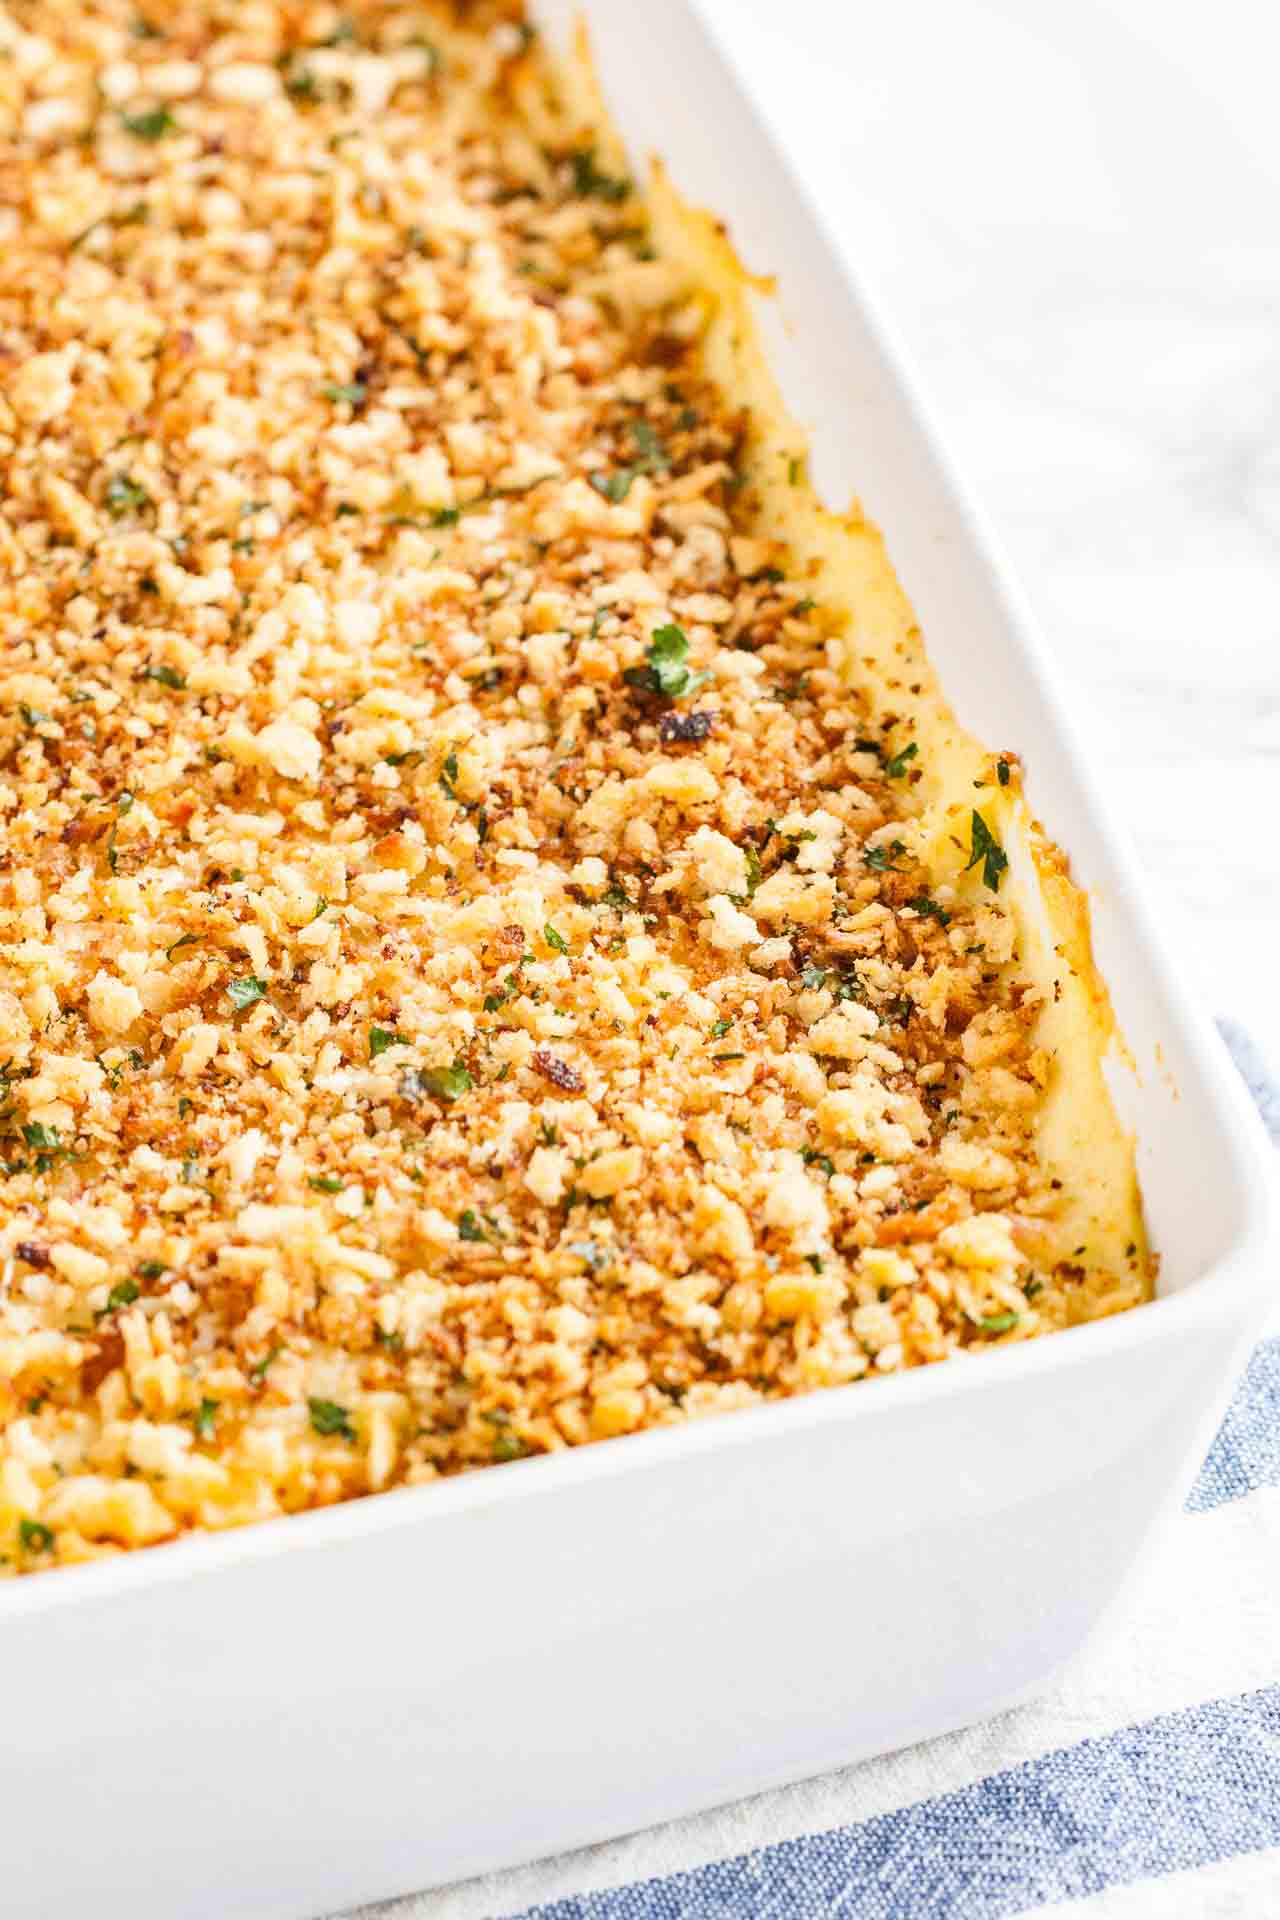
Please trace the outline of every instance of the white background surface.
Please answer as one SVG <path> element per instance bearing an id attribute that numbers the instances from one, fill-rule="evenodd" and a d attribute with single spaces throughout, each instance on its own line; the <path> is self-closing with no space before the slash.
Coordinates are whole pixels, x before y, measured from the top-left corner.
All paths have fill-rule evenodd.
<path id="1" fill-rule="evenodd" d="M 703 0 L 728 35 L 745 81 L 804 175 L 869 293 L 902 339 L 944 435 L 1003 541 L 1065 674 L 1104 779 L 1213 1010 L 1239 1016 L 1280 1063 L 1280 170 L 1280 119 L 1273 100 L 1280 19 L 1258 0 L 1218 0 L 1211 12 L 1180 0 L 795 0 Z"/>

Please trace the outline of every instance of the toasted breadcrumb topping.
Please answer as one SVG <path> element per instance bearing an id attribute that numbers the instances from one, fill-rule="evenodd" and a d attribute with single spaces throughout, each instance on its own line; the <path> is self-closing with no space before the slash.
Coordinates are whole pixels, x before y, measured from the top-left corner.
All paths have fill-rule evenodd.
<path id="1" fill-rule="evenodd" d="M 534 40 L 511 7 L 232 0 L 10 0 L 0 19 L 0 812 L 0 1553 L 7 1573 L 75 1561 L 935 1361 L 1132 1305 L 1143 1283 L 1045 1256 L 1060 1194 L 1037 1166 L 1030 1135 L 1052 1065 L 1032 1044 L 1036 997 L 1019 971 L 990 823 L 961 886 L 931 888 L 916 826 L 918 755 L 848 684 L 821 589 L 753 517 L 741 462 L 749 424 L 699 367 L 704 303 L 650 247 L 642 200 L 616 162 L 566 132 Z M 986 793 L 1018 774 L 1005 755 Z"/>

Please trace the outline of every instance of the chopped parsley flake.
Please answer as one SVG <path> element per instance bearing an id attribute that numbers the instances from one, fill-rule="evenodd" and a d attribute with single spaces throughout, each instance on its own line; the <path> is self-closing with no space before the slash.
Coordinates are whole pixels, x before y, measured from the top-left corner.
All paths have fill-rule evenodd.
<path id="1" fill-rule="evenodd" d="M 368 388 L 363 382 L 355 381 L 347 383 L 325 383 L 321 390 L 324 397 L 336 404 L 347 404 L 355 408 L 363 406 L 368 398 Z"/>
<path id="2" fill-rule="evenodd" d="M 877 872 L 897 871 L 896 862 L 906 851 L 906 847 L 900 839 L 895 838 L 887 844 L 883 843 L 866 849 L 864 853 L 864 864 L 871 870 Z"/>
<path id="3" fill-rule="evenodd" d="M 311 1426 L 316 1433 L 323 1437 L 339 1436 L 353 1442 L 356 1436 L 348 1409 L 328 1399 L 313 1397 L 307 1397 Z"/>
<path id="4" fill-rule="evenodd" d="M 944 926 L 950 922 L 951 914 L 928 895 L 922 893 L 909 900 L 906 904 L 908 908 L 920 915 L 935 918 Z"/>
<path id="5" fill-rule="evenodd" d="M 167 107 L 158 107 L 136 114 L 125 113 L 121 116 L 124 129 L 133 137 L 154 143 L 177 129 L 177 123 Z"/>
<path id="6" fill-rule="evenodd" d="M 622 676 L 628 684 L 644 692 L 672 701 L 688 696 L 711 679 L 708 673 L 691 671 L 687 664 L 689 644 L 686 634 L 678 625 L 671 623 L 653 629 L 647 656 L 647 665 L 627 668 Z"/>
<path id="7" fill-rule="evenodd" d="M 594 471 L 588 475 L 588 482 L 598 493 L 612 504 L 622 504 L 626 499 L 639 469 L 625 466 L 610 473 Z"/>
<path id="8" fill-rule="evenodd" d="M 228 996 L 236 1010 L 243 1010 L 254 1004 L 267 994 L 267 984 L 259 978 L 251 975 L 230 980 L 227 987 Z"/>
<path id="9" fill-rule="evenodd" d="M 400 1042 L 400 1036 L 394 1030 L 373 1025 L 369 1031 L 369 1053 L 371 1059 L 375 1059 Z"/>
<path id="10" fill-rule="evenodd" d="M 575 151 L 570 157 L 572 170 L 572 192 L 579 197 L 592 197 L 616 204 L 626 199 L 632 190 L 629 179 L 604 173 L 596 164 L 594 146 Z"/>
<path id="11" fill-rule="evenodd" d="M 251 1382 L 256 1385 L 262 1384 L 274 1361 L 284 1349 L 280 1345 L 272 1346 L 265 1356 L 250 1369 L 249 1377 Z"/>
<path id="12" fill-rule="evenodd" d="M 966 864 L 966 871 L 981 863 L 983 883 L 993 891 L 998 890 L 1001 878 L 1008 865 L 1007 855 L 979 812 L 973 810 L 971 816 L 971 838 L 970 857 Z"/>
<path id="13" fill-rule="evenodd" d="M 46 1525 L 23 1517 L 19 1523 L 19 1536 L 22 1547 L 27 1553 L 38 1554 L 49 1551 L 53 1546 L 55 1537 L 53 1531 Z"/>
<path id="14" fill-rule="evenodd" d="M 450 1067 L 423 1071 L 419 1076 L 427 1093 L 451 1103 L 458 1099 L 473 1086 L 472 1076 L 462 1061 L 456 1060 Z"/>
<path id="15" fill-rule="evenodd" d="M 918 756 L 918 745 L 913 741 L 889 758 L 884 763 L 884 771 L 886 778 L 893 779 L 902 778 L 910 762 Z"/>
<path id="16" fill-rule="evenodd" d="M 105 491 L 104 502 L 109 513 L 115 518 L 139 512 L 152 504 L 151 497 L 145 489 L 125 473 L 116 473 L 109 481 Z"/>
<path id="17" fill-rule="evenodd" d="M 547 945 L 555 951 L 561 954 L 568 954 L 570 950 L 569 944 L 562 934 L 552 925 L 549 923 L 544 926 L 543 933 Z"/>

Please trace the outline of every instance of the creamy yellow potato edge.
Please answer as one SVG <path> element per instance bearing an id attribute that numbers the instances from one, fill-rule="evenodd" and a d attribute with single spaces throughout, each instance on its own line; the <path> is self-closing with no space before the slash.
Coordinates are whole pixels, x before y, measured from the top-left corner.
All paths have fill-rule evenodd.
<path id="1" fill-rule="evenodd" d="M 1014 970 L 1043 996 L 1033 1036 L 1056 1065 L 1035 1120 L 1035 1151 L 1046 1174 L 1063 1182 L 1063 1211 L 1045 1228 L 1052 1260 L 1067 1260 L 1087 1246 L 1090 1261 L 1131 1286 L 1135 1272 L 1154 1272 L 1137 1177 L 1133 1136 L 1120 1124 L 1103 1063 L 1133 1071 L 1093 951 L 1088 897 L 1071 879 L 1068 857 L 1047 833 L 1023 795 L 1017 760 L 1007 787 L 994 779 L 995 754 L 959 724 L 948 702 L 881 532 L 854 506 L 841 515 L 824 506 L 808 478 L 806 431 L 788 412 L 761 336 L 752 297 L 770 296 L 774 284 L 740 262 L 722 220 L 685 202 L 659 158 L 650 157 L 644 203 L 655 250 L 682 270 L 707 306 L 702 351 L 708 375 L 749 412 L 751 484 L 755 525 L 790 546 L 801 572 L 811 569 L 844 650 L 846 672 L 877 716 L 891 711 L 907 724 L 920 747 L 919 816 L 931 843 L 930 876 L 965 895 L 977 891 L 977 877 L 964 871 L 970 811 L 980 782 L 982 811 L 1010 858 L 1003 898 L 1018 931 Z M 597 77 L 586 26 L 581 21 L 564 58 L 553 64 L 562 107 L 614 165 L 626 158 Z M 1035 742 L 1004 743 L 1010 754 L 1033 757 Z"/>

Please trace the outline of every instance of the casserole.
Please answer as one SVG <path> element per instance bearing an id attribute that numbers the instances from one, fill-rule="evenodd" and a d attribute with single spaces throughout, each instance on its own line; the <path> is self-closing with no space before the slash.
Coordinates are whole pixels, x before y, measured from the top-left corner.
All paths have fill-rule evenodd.
<path id="1" fill-rule="evenodd" d="M 146 1894 L 162 1912 L 203 1885 L 254 1910 L 303 1912 L 588 1838 L 962 1722 L 1032 1686 L 1086 1629 L 1128 1563 L 1137 1530 L 1205 1424 L 1243 1331 L 1264 1222 L 1246 1120 L 1212 1053 L 1161 989 L 1136 1006 L 1143 940 L 1048 711 L 1049 704 L 980 557 L 943 548 L 961 523 L 904 407 L 893 404 L 873 345 L 767 164 L 746 147 L 730 211 L 749 255 L 762 212 L 785 215 L 805 361 L 832 396 L 815 449 L 819 480 L 838 485 L 832 457 L 854 445 L 942 671 L 980 735 L 1032 744 L 1034 802 L 1063 829 L 1094 899 L 1102 964 L 1143 1071 L 1161 1042 L 1182 1099 L 1154 1125 L 1155 1087 L 1117 1093 L 1138 1123 L 1144 1185 L 1171 1297 L 1144 1313 L 972 1366 L 743 1416 L 738 1420 L 412 1493 L 279 1528 L 172 1548 L 144 1563 L 77 1571 L 7 1600 L 11 1683 L 29 1734 L 8 1801 L 40 1912 L 91 1888 L 139 1908 L 130 1808 L 147 1805 Z M 697 194 L 707 100 L 716 99 L 716 152 L 732 139 L 742 111 L 688 17 L 673 7 L 655 41 L 637 44 L 621 12 L 602 7 L 595 23 L 607 90 L 631 73 L 617 106 L 625 128 L 644 100 L 643 61 L 651 56 L 700 82 L 687 142 L 667 140 L 680 181 Z M 1190 1157 L 1212 1174 L 1212 1204 L 1173 1205 Z M 759 1670 L 759 1647 L 786 1650 L 747 1698 L 712 1675 Z M 878 1649 L 872 1673 L 844 1660 L 850 1607 L 857 1608 L 855 1644 Z M 341 1865 L 306 1856 L 317 1825 L 336 1845 Z M 79 1610 L 68 1642 L 53 1637 L 64 1605 Z M 182 1745 L 181 1791 L 170 1791 L 172 1737 Z M 235 1880 L 220 1855 L 228 1827 L 237 1832 Z M 992 674 L 992 635 L 1008 632 L 1010 654 Z M 887 1449 L 896 1463 L 892 1491 L 873 1467 Z M 1048 1365 L 1059 1385 L 1056 1411 L 1036 1374 Z M 58 1833 L 67 1817 L 80 1838 L 73 1861 Z M 351 1794 L 345 1756 L 356 1750 L 363 1784 Z"/>

